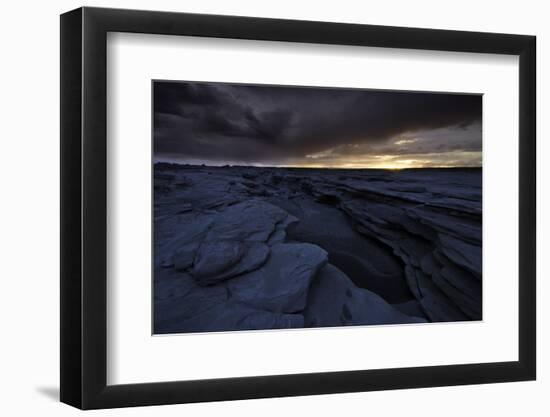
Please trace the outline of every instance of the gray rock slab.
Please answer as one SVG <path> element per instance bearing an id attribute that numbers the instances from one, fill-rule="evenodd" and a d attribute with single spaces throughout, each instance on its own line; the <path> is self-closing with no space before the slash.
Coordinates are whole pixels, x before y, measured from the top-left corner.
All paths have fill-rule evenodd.
<path id="1" fill-rule="evenodd" d="M 306 243 L 292 244 L 275 244 L 271 249 L 271 253 L 269 258 L 262 268 L 235 278 L 227 282 L 227 287 L 232 297 L 248 305 L 261 309 L 279 313 L 293 313 L 302 311 L 305 307 L 310 284 L 313 278 L 317 273 L 327 262 L 327 253 L 318 246 Z"/>
<path id="2" fill-rule="evenodd" d="M 210 308 L 204 309 L 197 314 L 191 317 L 181 317 L 177 319 L 158 323 L 156 326 L 156 331 L 162 333 L 180 333 L 248 330 L 282 329 L 289 328 L 301 328 L 304 324 L 304 320 L 302 314 L 287 314 L 275 313 L 263 310 L 256 309 L 244 304 L 232 301 L 216 304 Z"/>
<path id="3" fill-rule="evenodd" d="M 268 258 L 270 250 L 266 244 L 258 242 L 215 241 L 217 242 L 203 242 L 197 251 L 193 267 L 190 271 L 191 274 L 199 285 L 212 285 L 232 278 L 241 274 L 255 270 L 264 264 Z"/>
<path id="4" fill-rule="evenodd" d="M 368 290 L 356 287 L 350 279 L 342 272 L 329 263 L 319 273 L 312 283 L 308 296 L 308 302 L 304 314 L 307 326 L 312 327 L 384 324 L 422 323 L 428 321 L 424 318 L 407 315 L 395 308 L 378 295 Z"/>

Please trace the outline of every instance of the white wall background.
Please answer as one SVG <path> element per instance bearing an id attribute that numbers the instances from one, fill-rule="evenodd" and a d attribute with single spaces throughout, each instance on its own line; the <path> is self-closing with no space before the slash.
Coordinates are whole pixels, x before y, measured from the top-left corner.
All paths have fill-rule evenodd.
<path id="1" fill-rule="evenodd" d="M 77 415 L 77 410 L 57 402 L 58 391 L 59 229 L 58 215 L 59 205 L 59 14 L 82 5 L 79 1 L 60 0 L 55 2 L 24 1 L 4 3 L 0 27 L 1 35 L 0 94 L 1 146 L 0 179 L 2 200 L 0 206 L 0 257 L 1 279 L 0 320 L 2 332 L 0 347 L 0 410 L 3 415 Z M 464 0 L 457 2 L 427 1 L 335 1 L 283 0 L 265 2 L 250 0 L 187 0 L 158 0 L 88 1 L 85 5 L 302 19 L 530 34 L 538 36 L 539 237 L 538 308 L 539 352 L 538 381 L 534 382 L 291 398 L 99 411 L 93 415 L 167 416 L 172 415 L 214 416 L 301 415 L 332 416 L 336 414 L 355 415 L 461 416 L 494 415 L 512 415 L 544 416 L 550 413 L 550 365 L 546 354 L 549 350 L 550 331 L 545 319 L 550 316 L 549 288 L 550 267 L 543 262 L 550 249 L 550 221 L 540 213 L 550 210 L 550 192 L 542 190 L 550 176 L 550 165 L 541 166 L 550 156 L 549 146 L 541 139 L 550 133 L 550 124 L 542 118 L 546 112 L 550 88 L 543 72 L 550 73 L 550 34 L 544 2 L 533 0 L 513 1 L 480 1 Z"/>

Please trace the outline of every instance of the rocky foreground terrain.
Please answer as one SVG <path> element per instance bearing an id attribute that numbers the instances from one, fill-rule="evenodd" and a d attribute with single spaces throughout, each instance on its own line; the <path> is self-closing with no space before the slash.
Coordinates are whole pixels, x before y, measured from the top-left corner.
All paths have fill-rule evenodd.
<path id="1" fill-rule="evenodd" d="M 482 316 L 482 240 L 481 169 L 357 170 L 194 166 L 157 163 L 154 168 L 154 328 L 155 334 L 215 331 L 480 320 Z"/>

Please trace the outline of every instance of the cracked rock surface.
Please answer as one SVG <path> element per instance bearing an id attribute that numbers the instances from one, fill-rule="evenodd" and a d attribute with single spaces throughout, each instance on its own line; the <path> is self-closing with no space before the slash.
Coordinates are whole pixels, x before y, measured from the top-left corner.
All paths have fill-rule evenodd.
<path id="1" fill-rule="evenodd" d="M 482 316 L 481 208 L 481 169 L 364 170 L 189 166 L 157 163 L 154 171 L 154 333 L 169 333 L 436 322 L 445 321 L 480 320 Z"/>

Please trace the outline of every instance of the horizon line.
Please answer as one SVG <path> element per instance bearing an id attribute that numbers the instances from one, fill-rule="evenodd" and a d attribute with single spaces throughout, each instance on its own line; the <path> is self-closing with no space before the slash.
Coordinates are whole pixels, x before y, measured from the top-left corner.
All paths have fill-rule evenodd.
<path id="1" fill-rule="evenodd" d="M 229 164 L 219 165 L 197 164 L 185 163 L 170 161 L 154 161 L 152 165 L 163 164 L 183 166 L 217 168 L 257 168 L 259 169 L 263 168 L 274 169 L 318 169 L 341 170 L 400 170 L 423 169 L 482 169 L 482 166 L 429 166 L 407 167 L 328 167 L 281 165 L 277 166 L 267 165 L 263 165 L 259 166 L 255 165 L 247 165 Z"/>

